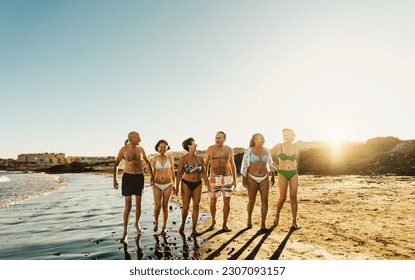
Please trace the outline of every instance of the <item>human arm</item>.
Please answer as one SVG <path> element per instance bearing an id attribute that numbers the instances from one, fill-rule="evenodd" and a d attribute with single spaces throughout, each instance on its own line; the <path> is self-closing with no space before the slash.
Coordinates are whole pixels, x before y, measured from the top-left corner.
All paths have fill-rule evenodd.
<path id="1" fill-rule="evenodd" d="M 180 182 L 182 177 L 183 169 L 185 159 L 183 156 L 179 161 L 177 175 L 176 180 L 176 184 L 175 195 L 178 195 L 179 193 Z"/>
<path id="2" fill-rule="evenodd" d="M 206 168 L 203 164 L 203 166 L 201 175 L 203 180 L 204 180 L 206 186 L 207 186 L 209 192 L 210 190 L 210 183 L 208 179 Z M 203 161 L 203 157 L 199 157 L 199 160 Z"/>
<path id="3" fill-rule="evenodd" d="M 250 158 L 249 160 L 250 152 L 250 148 L 248 148 L 245 152 L 243 156 L 242 162 L 241 165 L 241 172 L 240 170 L 242 177 L 242 183 L 244 187 L 247 187 L 247 182 L 246 178 L 247 174 L 247 170 L 249 166 Z"/>
<path id="4" fill-rule="evenodd" d="M 168 159 L 170 162 L 170 167 L 171 177 L 173 184 L 173 192 L 174 194 L 176 189 L 175 184 L 175 175 L 174 164 L 174 160 L 172 156 L 169 156 Z"/>
<path id="5" fill-rule="evenodd" d="M 150 185 L 153 185 L 154 183 L 154 175 L 152 167 L 149 161 L 143 148 L 141 148 L 142 152 L 142 157 L 151 175 L 150 181 Z"/>
<path id="6" fill-rule="evenodd" d="M 204 161 L 204 164 L 207 174 L 208 177 L 209 169 L 209 165 L 211 157 L 211 148 L 209 147 L 206 152 L 206 157 Z"/>
<path id="7" fill-rule="evenodd" d="M 230 147 L 230 154 L 231 152 L 230 159 L 230 164 L 232 175 L 233 180 L 232 185 L 233 185 L 233 189 L 235 189 L 237 184 L 236 175 L 237 177 L 236 168 L 236 167 L 234 159 L 234 154 L 232 149 Z"/>
<path id="8" fill-rule="evenodd" d="M 123 158 L 124 150 L 124 148 L 121 148 L 116 158 L 114 163 L 113 176 L 113 187 L 116 189 L 118 189 L 117 175 L 118 167 L 119 164 Z"/>
<path id="9" fill-rule="evenodd" d="M 157 156 L 154 156 L 150 161 L 152 169 L 154 172 L 154 177 L 156 176 L 157 170 L 155 167 L 156 162 L 157 160 Z M 151 185 L 155 184 L 154 183 L 154 179 L 153 182 L 150 182 Z"/>
<path id="10" fill-rule="evenodd" d="M 266 147 L 266 151 L 268 155 L 268 166 L 269 174 L 271 177 L 271 185 L 273 186 L 275 183 L 275 176 L 274 171 L 278 169 L 276 169 L 274 168 L 275 162 L 274 164 L 273 159 L 269 149 L 267 148 Z"/>

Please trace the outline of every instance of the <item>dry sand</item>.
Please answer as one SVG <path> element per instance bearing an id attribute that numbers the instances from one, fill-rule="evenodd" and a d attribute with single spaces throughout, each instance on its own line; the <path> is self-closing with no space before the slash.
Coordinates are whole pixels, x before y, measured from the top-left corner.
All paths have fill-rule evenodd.
<path id="1" fill-rule="evenodd" d="M 391 177 L 344 176 L 332 177 L 300 176 L 298 221 L 302 228 L 295 231 L 290 230 L 291 220 L 289 197 L 283 209 L 278 227 L 267 233 L 259 233 L 259 197 L 254 211 L 253 229 L 246 229 L 247 190 L 235 191 L 232 198 L 229 225 L 234 231 L 227 233 L 221 231 L 222 199 L 218 199 L 217 230 L 205 231 L 210 224 L 209 205 L 209 196 L 206 192 L 202 194 L 200 222 L 197 229 L 203 234 L 195 238 L 190 235 L 190 214 L 184 236 L 178 234 L 181 207 L 173 201 L 181 202 L 179 197 L 173 197 L 171 205 L 167 236 L 163 237 L 153 231 L 153 206 L 151 189 L 147 187 L 143 201 L 143 213 L 141 222 L 144 232 L 138 240 L 133 235 L 129 236 L 129 246 L 123 246 L 119 241 L 122 234 L 123 199 L 120 193 L 112 188 L 111 176 L 67 174 L 62 177 L 72 180 L 70 185 L 64 189 L 8 207 L 0 209 L 0 222 L 2 226 L 0 233 L 1 252 L 0 259 L 168 259 L 239 259 L 267 260 L 271 259 L 292 260 L 356 260 L 380 260 L 403 259 L 415 260 L 415 223 L 413 217 L 415 201 L 415 177 Z M 279 188 L 275 186 L 270 189 L 268 226 L 272 225 Z"/>
<path id="2" fill-rule="evenodd" d="M 258 197 L 254 212 L 253 229 L 246 229 L 246 214 L 247 190 L 235 191 L 231 201 L 231 209 L 229 225 L 233 230 L 229 233 L 221 232 L 222 200 L 218 200 L 218 229 L 202 234 L 207 240 L 200 249 L 201 259 L 254 259 L 317 260 L 368 260 L 415 259 L 415 223 L 414 219 L 415 207 L 415 177 L 373 176 L 339 176 L 331 177 L 309 176 L 300 176 L 298 222 L 303 228 L 295 231 L 291 230 L 291 211 L 288 197 L 281 213 L 280 225 L 268 233 L 259 233 L 260 212 L 260 201 Z M 267 225 L 271 227 L 275 213 L 275 203 L 278 197 L 278 186 L 273 186 L 270 191 Z M 200 205 L 208 212 L 209 198 L 205 194 Z M 209 226 L 208 222 L 200 227 L 201 232 Z"/>

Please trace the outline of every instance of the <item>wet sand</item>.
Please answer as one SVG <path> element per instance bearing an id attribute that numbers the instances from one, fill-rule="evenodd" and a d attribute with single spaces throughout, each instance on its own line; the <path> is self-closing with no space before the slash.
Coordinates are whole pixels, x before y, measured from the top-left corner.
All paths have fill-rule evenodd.
<path id="1" fill-rule="evenodd" d="M 168 223 L 167 233 L 164 237 L 153 231 L 153 197 L 151 187 L 146 187 L 143 196 L 143 210 L 140 224 L 143 230 L 142 235 L 137 237 L 133 226 L 135 214 L 133 200 L 133 209 L 131 213 L 128 241 L 128 245 L 120 243 L 123 227 L 122 217 L 124 206 L 124 199 L 121 195 L 120 190 L 113 189 L 111 177 L 103 175 L 79 174 L 63 174 L 63 178 L 69 182 L 67 187 L 44 196 L 31 199 L 12 206 L 0 209 L 0 223 L 2 227 L 0 234 L 0 242 L 2 246 L 0 253 L 0 259 L 6 260 L 31 259 L 49 260 L 60 259 L 99 259 L 199 259 L 198 249 L 203 241 L 203 237 L 191 237 L 190 232 L 190 224 L 187 224 L 185 235 L 180 235 L 177 230 L 181 219 L 180 206 L 173 203 L 170 204 L 170 217 Z"/>
<path id="2" fill-rule="evenodd" d="M 220 231 L 222 218 L 222 199 L 218 198 L 217 224 L 215 230 L 207 231 L 210 224 L 209 205 L 209 196 L 206 192 L 202 194 L 200 222 L 198 228 L 201 235 L 196 237 L 190 235 L 191 225 L 190 214 L 184 236 L 178 233 L 181 217 L 179 198 L 174 197 L 171 202 L 167 233 L 165 237 L 153 231 L 153 200 L 151 188 L 146 187 L 143 197 L 143 211 L 141 220 L 142 234 L 138 239 L 133 227 L 134 209 L 131 214 L 128 246 L 120 243 L 124 202 L 119 190 L 113 190 L 111 177 L 107 175 L 75 174 L 61 175 L 69 182 L 67 187 L 45 196 L 31 199 L 12 206 L 0 209 L 0 240 L 2 247 L 0 258 L 4 260 L 29 259 L 51 260 L 56 259 L 114 259 L 212 259 L 216 260 L 235 259 L 242 260 L 246 259 L 265 260 L 273 259 L 290 260 L 415 260 L 415 222 L 413 218 L 415 203 L 415 177 L 391 177 L 343 176 L 334 177 L 300 176 L 298 223 L 303 227 L 299 230 L 292 230 L 289 197 L 281 213 L 279 226 L 267 232 L 259 232 L 259 196 L 254 211 L 252 229 L 246 229 L 246 210 L 247 190 L 235 191 L 231 201 L 231 211 L 228 225 L 233 231 L 228 233 Z M 267 225 L 272 225 L 279 188 L 273 186 L 270 191 Z"/>

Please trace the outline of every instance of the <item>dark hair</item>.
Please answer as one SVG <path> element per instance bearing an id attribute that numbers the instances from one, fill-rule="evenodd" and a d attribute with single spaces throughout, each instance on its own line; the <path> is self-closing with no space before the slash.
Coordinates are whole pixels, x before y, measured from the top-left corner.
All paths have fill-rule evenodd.
<path id="1" fill-rule="evenodd" d="M 191 142 L 194 142 L 195 141 L 193 137 L 191 137 L 187 138 L 187 139 L 183 141 L 182 146 L 187 152 L 189 151 L 189 147 L 187 147 L 193 143 Z"/>
<path id="2" fill-rule="evenodd" d="M 226 139 L 226 133 L 222 131 L 219 131 L 215 134 L 219 134 L 219 133 L 223 134 L 225 139 Z"/>
<path id="3" fill-rule="evenodd" d="M 163 139 L 159 140 L 155 146 L 155 150 L 158 151 L 158 149 L 159 145 L 163 143 L 166 144 L 167 151 L 170 150 L 170 147 L 167 141 Z"/>

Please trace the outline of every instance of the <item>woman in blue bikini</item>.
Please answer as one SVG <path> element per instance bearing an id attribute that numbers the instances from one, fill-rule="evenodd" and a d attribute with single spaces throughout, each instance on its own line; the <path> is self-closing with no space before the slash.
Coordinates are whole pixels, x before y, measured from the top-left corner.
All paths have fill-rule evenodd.
<path id="1" fill-rule="evenodd" d="M 280 196 L 277 202 L 274 224 L 276 226 L 278 225 L 279 221 L 280 212 L 286 200 L 288 187 L 289 185 L 290 193 L 290 199 L 292 215 L 292 226 L 294 229 L 298 229 L 302 228 L 297 223 L 297 214 L 298 204 L 297 200 L 298 180 L 298 173 L 299 151 L 297 146 L 293 142 L 295 138 L 294 130 L 286 128 L 282 129 L 283 135 L 284 143 L 277 145 L 277 152 L 279 163 L 276 167 L 278 170 L 279 175 L 278 176 Z"/>
<path id="2" fill-rule="evenodd" d="M 267 230 L 266 223 L 266 218 L 268 210 L 268 199 L 270 183 L 269 178 L 269 173 L 271 170 L 273 162 L 270 152 L 267 148 L 263 147 L 265 140 L 262 134 L 257 133 L 252 136 L 250 142 L 250 146 L 244 154 L 241 166 L 241 173 L 243 177 L 243 185 L 248 189 L 248 196 L 247 213 L 248 211 L 247 227 L 252 229 L 252 215 L 255 204 L 257 193 L 260 192 L 261 204 L 261 230 Z M 272 185 L 274 182 L 274 175 L 272 171 Z"/>
<path id="3" fill-rule="evenodd" d="M 163 222 L 162 227 L 161 234 L 166 234 L 166 227 L 168 216 L 168 205 L 172 192 L 172 188 L 174 188 L 175 175 L 174 170 L 174 162 L 171 156 L 166 155 L 166 153 L 170 148 L 166 140 L 161 140 L 156 143 L 155 150 L 160 154 L 154 157 L 151 162 L 152 168 L 154 172 L 154 182 L 152 188 L 153 188 L 154 202 L 154 216 L 155 220 L 154 227 L 154 231 L 158 232 L 158 223 L 159 215 L 162 208 L 163 214 Z"/>
<path id="4" fill-rule="evenodd" d="M 191 136 L 182 143 L 183 147 L 188 153 L 181 157 L 178 166 L 176 185 L 175 194 L 178 195 L 179 185 L 181 181 L 182 212 L 182 223 L 179 230 L 180 234 L 184 232 L 185 224 L 189 210 L 190 201 L 193 200 L 192 219 L 192 235 L 198 235 L 196 227 L 199 216 L 199 206 L 201 198 L 202 186 L 202 179 L 204 180 L 209 192 L 210 187 L 206 171 L 204 165 L 204 158 L 196 155 L 197 145 Z"/>

